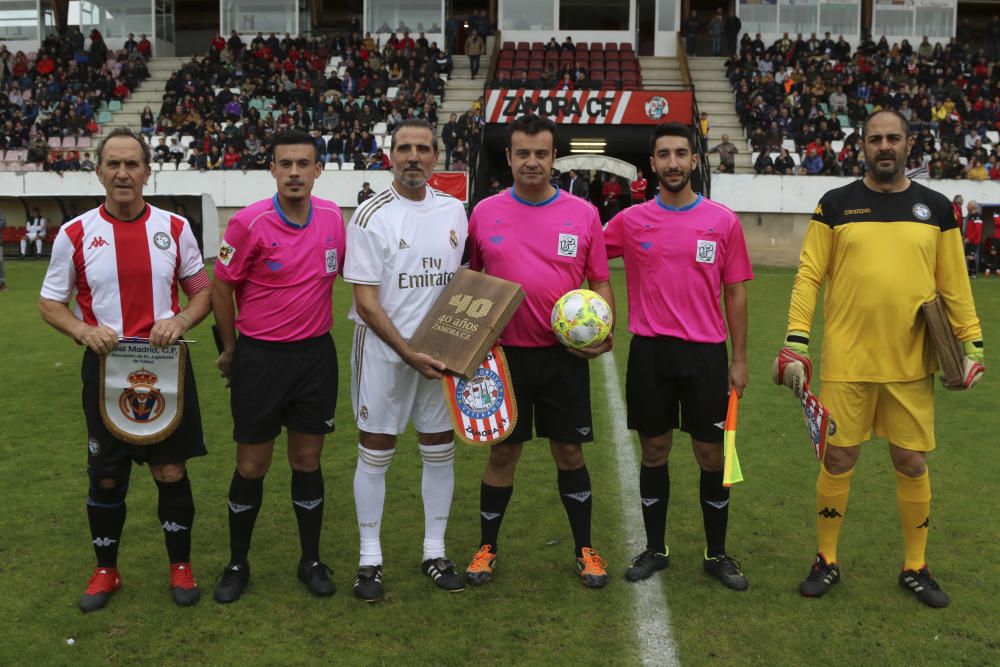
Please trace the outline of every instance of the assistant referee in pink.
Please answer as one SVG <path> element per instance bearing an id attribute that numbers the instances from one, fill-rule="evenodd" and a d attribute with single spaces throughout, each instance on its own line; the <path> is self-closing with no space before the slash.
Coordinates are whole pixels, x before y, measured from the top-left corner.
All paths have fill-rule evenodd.
<path id="1" fill-rule="evenodd" d="M 747 309 L 744 282 L 753 277 L 742 229 L 733 211 L 694 192 L 689 179 L 699 163 L 692 131 L 688 126 L 669 123 L 659 125 L 652 134 L 650 164 L 660 183 L 655 199 L 626 209 L 611 220 L 605 231 L 607 255 L 624 259 L 628 294 L 629 330 L 632 335 L 626 379 L 627 427 L 638 432 L 642 450 L 640 493 L 647 545 L 626 571 L 626 580 L 639 581 L 668 566 L 665 536 L 670 484 L 668 461 L 675 427 L 691 435 L 694 453 L 701 469 L 700 496 L 707 546 L 703 561 L 704 570 L 732 589 L 745 590 L 749 585 L 738 563 L 725 552 L 730 490 L 723 486 L 723 440 L 729 390 L 742 395 L 748 381 L 746 358 Z M 727 359 L 727 327 L 732 350 L 731 364 Z M 725 314 L 720 310 L 720 296 L 724 296 Z"/>
<path id="2" fill-rule="evenodd" d="M 222 573 L 214 598 L 223 604 L 239 600 L 250 579 L 248 557 L 252 532 L 262 502 L 264 477 L 270 467 L 275 439 L 284 427 L 288 430 L 288 459 L 292 469 L 291 493 L 302 552 L 297 576 L 317 597 L 335 594 L 329 568 L 318 557 L 324 501 L 324 484 L 320 461 L 325 434 L 333 431 L 338 382 L 337 354 L 330 333 L 332 322 L 332 286 L 342 267 L 345 249 L 344 221 L 337 204 L 311 196 L 313 183 L 323 170 L 313 138 L 304 132 L 288 131 L 274 137 L 270 170 L 277 184 L 277 193 L 238 212 L 230 221 L 219 249 L 211 300 L 224 348 L 217 362 L 222 374 L 230 378 L 237 463 L 228 495 L 231 560 Z"/>

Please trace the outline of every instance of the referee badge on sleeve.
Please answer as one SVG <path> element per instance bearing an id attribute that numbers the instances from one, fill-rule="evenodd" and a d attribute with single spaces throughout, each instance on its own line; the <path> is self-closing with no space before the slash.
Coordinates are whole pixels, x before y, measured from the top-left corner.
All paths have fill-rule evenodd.
<path id="1" fill-rule="evenodd" d="M 337 248 L 325 250 L 325 265 L 327 274 L 336 273 L 338 270 L 338 265 Z"/>
<path id="2" fill-rule="evenodd" d="M 218 253 L 218 259 L 224 266 L 229 266 L 231 260 L 235 254 L 236 249 L 224 240 L 222 240 Z"/>
<path id="3" fill-rule="evenodd" d="M 715 264 L 716 248 L 716 241 L 698 240 L 697 245 L 696 261 L 699 263 Z"/>

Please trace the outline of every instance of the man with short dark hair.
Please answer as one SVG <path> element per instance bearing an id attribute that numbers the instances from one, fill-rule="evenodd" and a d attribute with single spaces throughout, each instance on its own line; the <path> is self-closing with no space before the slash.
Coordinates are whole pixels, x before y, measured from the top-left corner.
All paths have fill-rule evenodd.
<path id="1" fill-rule="evenodd" d="M 740 565 L 726 550 L 730 489 L 723 484 L 723 438 L 729 392 L 742 395 L 748 383 L 746 338 L 747 330 L 747 300 L 744 282 L 754 278 L 740 221 L 733 211 L 692 191 L 691 176 L 699 166 L 694 134 L 688 126 L 665 122 L 652 133 L 650 165 L 660 183 L 655 199 L 625 210 L 610 221 L 604 233 L 609 257 L 623 257 L 629 294 L 629 329 L 633 336 L 629 352 L 626 385 L 628 427 L 638 432 L 642 453 L 639 487 L 647 545 L 624 573 L 628 581 L 639 581 L 668 566 L 669 554 L 665 540 L 667 510 L 670 494 L 669 458 L 674 428 L 688 432 L 700 471 L 700 499 L 706 542 L 702 568 L 732 590 L 743 591 L 749 587 Z M 732 348 L 732 362 L 727 359 L 727 336 Z"/>
<path id="2" fill-rule="evenodd" d="M 182 337 L 209 313 L 209 281 L 188 220 L 145 203 L 142 190 L 151 173 L 149 147 L 130 128 L 114 128 L 97 149 L 97 175 L 106 191 L 105 203 L 62 226 L 56 237 L 49 267 L 42 287 L 39 308 L 45 322 L 85 347 L 81 374 L 83 378 L 83 409 L 88 431 L 88 475 L 90 480 L 87 511 L 97 564 L 79 604 L 84 613 L 101 609 L 122 585 L 117 566 L 118 550 L 126 515 L 125 499 L 134 462 L 147 464 L 158 488 L 158 516 L 162 526 L 169 560 L 172 598 L 180 607 L 195 604 L 201 596 L 190 567 L 191 538 L 195 508 L 185 461 L 206 454 L 196 386 L 190 358 L 185 365 L 180 422 L 174 431 L 157 442 L 143 446 L 130 445 L 111 433 L 101 413 L 101 357 L 110 353 L 122 338 L 147 338 L 152 345 L 163 347 L 183 344 Z M 182 309 L 177 291 L 187 294 L 188 304 Z M 68 307 L 75 290 L 76 312 Z"/>
<path id="3" fill-rule="evenodd" d="M 600 218 L 595 207 L 585 200 L 563 194 L 548 181 L 556 155 L 556 125 L 550 120 L 529 114 L 517 118 L 508 128 L 506 156 L 514 177 L 514 188 L 479 202 L 470 220 L 470 268 L 521 284 L 526 297 L 500 336 L 508 364 L 518 417 L 516 426 L 505 441 L 491 447 L 480 490 L 481 541 L 466 572 L 471 585 L 482 585 L 491 581 L 497 557 L 500 526 L 513 493 L 514 473 L 525 443 L 535 434 L 547 439 L 557 470 L 557 487 L 572 530 L 575 562 L 582 585 L 595 589 L 607 585 L 606 561 L 598 555 L 591 538 L 592 492 L 590 476 L 584 460 L 583 443 L 593 441 L 588 360 L 613 349 L 613 332 L 602 343 L 577 351 L 560 346 L 549 323 L 555 301 L 587 280 L 590 288 L 601 296 L 615 312 Z"/>
<path id="4" fill-rule="evenodd" d="M 236 464 L 228 495 L 230 556 L 214 594 L 219 603 L 233 603 L 241 597 L 250 579 L 249 553 L 252 533 L 262 503 L 264 478 L 270 467 L 276 437 L 287 428 L 289 461 L 292 471 L 291 498 L 298 526 L 301 555 L 296 574 L 314 596 L 327 596 L 335 594 L 330 568 L 320 560 L 319 548 L 325 495 L 321 459 L 325 435 L 333 432 L 338 386 L 338 363 L 330 329 L 333 323 L 331 289 L 344 261 L 345 244 L 342 214 L 335 203 L 312 196 L 314 182 L 324 170 L 313 138 L 303 131 L 287 131 L 274 137 L 270 169 L 277 186 L 276 195 L 243 208 L 229 222 L 220 247 L 212 292 L 212 303 L 222 345 L 217 364 L 222 376 L 230 378 Z"/>
<path id="5" fill-rule="evenodd" d="M 797 388 L 809 383 L 812 367 L 809 355 L 810 331 L 818 294 L 825 281 L 821 400 L 836 419 L 836 431 L 829 436 L 816 487 L 818 552 L 809 574 L 798 589 L 803 596 L 820 597 L 841 579 L 837 548 L 852 478 L 862 445 L 874 434 L 886 438 L 897 482 L 897 506 L 903 529 L 904 557 L 898 583 L 929 607 L 946 607 L 950 601 L 930 573 L 925 560 L 931 494 L 925 453 L 934 449 L 934 372 L 937 367 L 920 307 L 938 295 L 946 307 L 949 323 L 963 350 L 963 382 L 953 390 L 973 387 L 985 371 L 982 332 L 967 276 L 960 229 L 949 201 L 942 195 L 905 176 L 906 161 L 914 139 L 904 118 L 895 110 L 879 110 L 868 116 L 863 124 L 862 137 L 867 172 L 864 178 L 825 193 L 816 207 L 805 236 L 791 298 L 785 342 L 773 367 L 774 382 Z"/>
<path id="6" fill-rule="evenodd" d="M 390 156 L 394 179 L 392 186 L 358 206 L 347 228 L 348 255 L 344 271 L 345 280 L 353 284 L 354 303 L 349 316 L 356 323 L 352 353 L 352 402 L 359 433 L 358 460 L 353 484 L 360 540 L 359 567 L 352 587 L 357 598 L 372 603 L 383 598 L 383 561 L 380 537 L 385 498 L 386 474 L 395 453 L 397 440 L 411 421 L 417 433 L 419 454 L 423 463 L 421 489 L 425 522 L 421 570 L 440 589 L 453 592 L 464 591 L 465 579 L 445 553 L 445 536 L 454 488 L 454 433 L 440 384 L 444 363 L 409 346 L 409 339 L 463 262 L 468 224 L 464 208 L 458 200 L 427 185 L 439 155 L 433 126 L 422 119 L 404 120 L 393 129 Z"/>

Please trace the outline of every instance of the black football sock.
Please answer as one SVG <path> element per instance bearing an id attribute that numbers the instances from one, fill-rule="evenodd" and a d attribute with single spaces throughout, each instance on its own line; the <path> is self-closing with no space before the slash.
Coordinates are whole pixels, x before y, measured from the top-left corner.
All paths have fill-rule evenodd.
<path id="1" fill-rule="evenodd" d="M 588 468 L 584 465 L 574 470 L 558 470 L 557 482 L 560 495 L 569 520 L 574 540 L 576 557 L 580 556 L 582 548 L 591 546 L 591 528 L 592 498 L 591 485 Z"/>
<path id="2" fill-rule="evenodd" d="M 191 534 L 195 512 L 194 504 L 189 477 L 186 473 L 180 480 L 169 482 L 155 481 L 159 491 L 158 508 L 158 515 L 164 534 L 166 547 L 170 563 L 190 563 L 191 545 Z"/>
<path id="3" fill-rule="evenodd" d="M 126 505 L 124 500 L 114 503 L 103 504 L 88 497 L 87 510 L 93 544 L 98 566 L 109 568 L 116 568 L 120 540 L 126 516 Z"/>
<path id="4" fill-rule="evenodd" d="M 670 491 L 669 464 L 665 463 L 661 466 L 653 467 L 642 465 L 640 469 L 639 485 L 643 519 L 647 541 L 646 548 L 656 553 L 662 554 L 666 552 L 665 537 L 667 513 Z"/>
<path id="5" fill-rule="evenodd" d="M 300 542 L 302 554 L 301 562 L 313 562 L 319 560 L 320 537 L 322 526 L 324 499 L 324 482 L 321 467 L 309 472 L 292 470 L 291 491 L 292 502 L 298 525 Z"/>
<path id="6" fill-rule="evenodd" d="M 727 531 L 730 489 L 723 485 L 723 471 L 708 471 L 702 470 L 700 481 L 700 497 L 708 552 L 709 558 L 726 554 L 726 535 Z"/>
<path id="7" fill-rule="evenodd" d="M 513 492 L 513 486 L 503 487 L 491 486 L 482 481 L 480 495 L 481 541 L 480 546 L 491 545 L 496 552 L 499 532 L 502 521 Z"/>
<path id="8" fill-rule="evenodd" d="M 230 545 L 231 553 L 230 564 L 237 564 L 245 563 L 249 552 L 252 534 L 256 519 L 262 502 L 264 477 L 252 480 L 242 477 L 237 468 L 234 472 L 231 484 L 228 501 L 229 511 Z"/>

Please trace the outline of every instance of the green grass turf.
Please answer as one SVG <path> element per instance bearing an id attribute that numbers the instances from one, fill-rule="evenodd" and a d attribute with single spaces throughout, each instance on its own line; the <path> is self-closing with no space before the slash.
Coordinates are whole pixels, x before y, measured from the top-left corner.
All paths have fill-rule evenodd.
<path id="1" fill-rule="evenodd" d="M 155 486 L 142 468 L 134 472 L 120 562 L 125 587 L 103 611 L 83 617 L 76 606 L 94 558 L 86 526 L 86 434 L 79 406 L 79 348 L 40 322 L 35 304 L 45 262 L 7 262 L 8 291 L 0 295 L 0 386 L 5 400 L 0 416 L 0 498 L 1 664 L 158 664 L 183 660 L 207 665 L 342 664 L 464 664 L 499 661 L 528 664 L 636 664 L 641 658 L 636 637 L 634 587 L 621 576 L 641 527 L 624 523 L 604 375 L 595 362 L 592 375 L 597 443 L 586 450 L 595 492 L 594 541 L 610 564 L 611 582 L 603 591 L 584 590 L 573 571 L 571 535 L 555 489 L 555 470 L 546 446 L 537 440 L 526 448 L 501 537 L 501 558 L 494 583 L 456 595 L 436 591 L 419 572 L 423 519 L 419 491 L 420 461 L 412 434 L 402 438 L 389 477 L 383 537 L 387 598 L 375 606 L 356 601 L 349 591 L 358 552 L 352 493 L 356 440 L 349 398 L 349 288 L 337 281 L 335 334 L 342 364 L 336 431 L 323 454 L 327 496 L 322 556 L 334 569 L 339 592 L 332 599 L 312 599 L 293 576 L 299 548 L 288 492 L 290 476 L 279 441 L 251 551 L 253 579 L 245 599 L 225 608 L 211 601 L 214 580 L 229 556 L 225 501 L 234 461 L 227 393 L 214 370 L 214 349 L 207 323 L 191 333 L 209 455 L 189 463 L 198 511 L 192 560 L 205 597 L 197 607 L 179 610 L 169 600 L 166 559 L 155 511 Z M 996 622 L 999 587 L 991 566 L 1000 559 L 992 491 L 1000 457 L 995 446 L 995 378 L 990 375 L 970 394 L 938 392 L 938 449 L 929 456 L 934 491 L 929 558 L 935 574 L 953 598 L 949 610 L 929 610 L 895 584 L 903 549 L 895 506 L 895 482 L 883 441 L 867 445 L 854 481 L 840 549 L 845 578 L 824 600 L 806 600 L 796 590 L 814 555 L 814 483 L 817 470 L 794 399 L 770 383 L 769 366 L 783 333 L 792 271 L 761 267 L 750 286 L 750 386 L 741 405 L 738 442 L 746 482 L 734 488 L 728 544 L 752 582 L 748 593 L 732 593 L 701 573 L 703 538 L 697 499 L 698 472 L 684 435 L 678 435 L 673 457 L 670 526 L 671 566 L 661 576 L 680 660 L 691 665 L 734 661 L 741 664 L 997 664 L 1000 660 Z M 463 568 L 478 542 L 478 489 L 486 451 L 462 446 L 457 461 L 455 498 L 448 535 L 449 553 Z M 972 286 L 988 338 L 1000 316 L 1000 280 L 980 280 Z M 615 350 L 620 383 L 624 375 L 628 336 L 622 331 Z M 624 274 L 617 268 L 612 274 L 623 317 L 625 312 Z M 996 344 L 987 346 L 988 365 L 997 368 Z"/>

